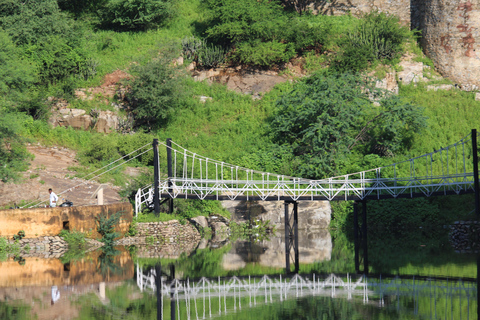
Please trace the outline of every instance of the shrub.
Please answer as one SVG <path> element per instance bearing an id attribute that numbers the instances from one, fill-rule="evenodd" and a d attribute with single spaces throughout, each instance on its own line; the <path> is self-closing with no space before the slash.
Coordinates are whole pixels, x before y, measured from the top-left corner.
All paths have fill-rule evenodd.
<path id="1" fill-rule="evenodd" d="M 149 29 L 162 25 L 166 19 L 172 16 L 174 7 L 173 6 L 173 1 L 169 0 L 164 1 L 158 0 L 110 0 L 102 11 L 102 20 L 104 25 L 113 27 L 119 30 L 143 31 Z"/>
<path id="2" fill-rule="evenodd" d="M 69 245 L 69 250 L 72 250 L 85 249 L 86 244 L 86 240 L 85 235 L 84 233 L 78 231 L 74 231 L 62 230 L 59 235 L 59 236 L 63 238 L 66 243 L 67 241 L 68 247 Z"/>
<path id="3" fill-rule="evenodd" d="M 387 151 L 384 155 L 406 150 L 411 146 L 414 135 L 426 126 L 426 119 L 423 115 L 423 109 L 408 103 L 397 97 L 387 97 L 379 101 L 380 107 L 374 107 L 370 98 L 381 96 L 384 92 L 375 88 L 373 82 L 361 75 L 343 74 L 324 75 L 316 74 L 308 78 L 298 82 L 291 91 L 277 100 L 277 110 L 271 126 L 274 140 L 284 148 L 288 149 L 301 161 L 297 174 L 303 177 L 316 178 L 324 177 L 338 172 L 339 164 L 344 166 L 352 149 L 364 155 L 372 152 L 372 145 L 382 145 Z"/>
<path id="4" fill-rule="evenodd" d="M 10 180 L 14 180 L 18 178 L 18 172 L 25 170 L 28 166 L 28 161 L 24 161 L 32 157 L 27 151 L 24 144 L 25 140 L 20 135 L 21 127 L 21 123 L 28 119 L 28 117 L 2 111 L 0 107 L 0 164 L 0 180 L 6 182 Z"/>
<path id="5" fill-rule="evenodd" d="M 221 64 L 225 62 L 226 53 L 224 49 L 218 46 L 210 46 L 204 45 L 198 52 L 198 63 L 201 67 L 208 68 L 214 68 Z"/>
<path id="6" fill-rule="evenodd" d="M 133 104 L 133 113 L 136 119 L 139 124 L 155 125 L 157 126 L 165 122 L 175 109 L 180 106 L 181 98 L 185 92 L 185 88 L 181 85 L 181 76 L 171 64 L 168 57 L 162 57 L 151 61 L 143 66 L 138 66 L 135 70 L 138 75 L 135 79 L 129 82 L 131 89 L 129 96 Z"/>
<path id="7" fill-rule="evenodd" d="M 13 105 L 21 99 L 23 94 L 35 81 L 34 72 L 34 66 L 26 60 L 21 58 L 21 54 L 20 49 L 16 48 L 9 36 L 4 32 L 0 30 L 0 65 L 2 66 L 0 69 L 0 94 L 5 101 L 10 101 Z"/>
<path id="8" fill-rule="evenodd" d="M 194 61 L 196 61 L 200 50 L 203 46 L 204 45 L 204 41 L 203 41 L 192 36 L 193 37 L 186 37 L 181 41 L 183 54 L 185 58 Z"/>
<path id="9" fill-rule="evenodd" d="M 115 227 L 118 223 L 120 219 L 123 214 L 121 211 L 111 215 L 108 219 L 105 214 L 100 215 L 96 217 L 97 227 L 97 231 L 102 237 L 101 241 L 107 244 L 112 244 L 114 239 L 118 237 L 119 233 L 115 231 Z"/>
<path id="10" fill-rule="evenodd" d="M 235 52 L 235 57 L 241 62 L 246 64 L 255 65 L 266 67 L 277 63 L 286 62 L 295 56 L 295 51 L 293 50 L 293 46 L 275 41 L 264 42 L 258 41 L 252 42 L 244 42 L 239 44 Z"/>
<path id="11" fill-rule="evenodd" d="M 349 34 L 343 46 L 345 48 L 338 58 L 334 62 L 333 67 L 338 71 L 356 71 L 366 69 L 371 62 L 378 60 L 386 62 L 391 61 L 399 57 L 403 50 L 402 45 L 412 34 L 407 27 L 401 26 L 397 17 L 387 15 L 384 13 L 373 12 L 364 16 L 356 30 Z"/>

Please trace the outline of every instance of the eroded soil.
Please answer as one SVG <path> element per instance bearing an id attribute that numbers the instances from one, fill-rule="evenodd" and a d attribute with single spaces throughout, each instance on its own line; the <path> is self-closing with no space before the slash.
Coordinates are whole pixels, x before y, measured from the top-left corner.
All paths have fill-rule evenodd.
<path id="1" fill-rule="evenodd" d="M 62 199 L 67 199 L 73 202 L 74 206 L 98 204 L 96 197 L 92 197 L 94 193 L 100 185 L 99 183 L 74 177 L 75 173 L 67 168 L 78 165 L 75 152 L 66 148 L 56 147 L 46 147 L 38 145 L 28 145 L 28 151 L 33 154 L 35 158 L 31 161 L 29 169 L 24 173 L 20 182 L 14 183 L 4 183 L 0 182 L 0 206 L 11 205 L 18 203 L 22 200 L 30 202 L 38 202 L 45 200 L 40 206 L 44 206 L 48 204 L 48 189 L 52 188 L 55 193 L 59 196 L 59 203 L 63 203 Z M 118 193 L 119 188 L 108 184 L 104 184 L 104 204 L 114 203 L 122 200 Z"/>

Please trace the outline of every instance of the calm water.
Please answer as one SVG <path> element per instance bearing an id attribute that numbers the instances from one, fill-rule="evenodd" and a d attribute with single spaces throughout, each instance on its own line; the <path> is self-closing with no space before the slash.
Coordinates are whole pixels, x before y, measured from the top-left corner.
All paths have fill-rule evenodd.
<path id="1" fill-rule="evenodd" d="M 477 319 L 477 256 L 453 252 L 446 240 L 411 236 L 403 238 L 381 237 L 368 239 L 368 275 L 364 276 L 365 248 L 359 247 L 355 250 L 354 241 L 347 235 L 332 235 L 327 231 L 308 232 L 302 230 L 299 241 L 300 275 L 285 275 L 285 244 L 280 232 L 266 240 L 257 239 L 202 241 L 196 251 L 178 256 L 171 252 L 167 254 L 153 253 L 141 249 L 121 248 L 92 252 L 83 257 L 75 256 L 58 259 L 27 258 L 21 263 L 12 259 L 0 263 L 0 319 L 259 319 Z"/>

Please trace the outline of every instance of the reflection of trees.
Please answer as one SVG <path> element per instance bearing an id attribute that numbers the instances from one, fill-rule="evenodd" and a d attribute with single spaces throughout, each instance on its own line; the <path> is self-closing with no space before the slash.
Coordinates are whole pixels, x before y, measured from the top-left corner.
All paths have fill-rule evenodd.
<path id="1" fill-rule="evenodd" d="M 108 304 L 102 304 L 92 296 L 85 297 L 80 303 L 81 307 L 79 315 L 79 319 L 99 320 L 122 319 L 128 320 L 139 319 L 156 319 L 156 296 L 146 293 L 142 294 L 139 299 L 132 299 L 130 295 L 137 289 L 132 283 L 126 283 L 122 285 L 106 292 L 109 302 Z"/>
<path id="2" fill-rule="evenodd" d="M 114 257 L 120 254 L 120 251 L 109 245 L 105 245 L 100 249 L 102 253 L 98 256 L 97 268 L 103 276 L 109 275 L 111 274 L 118 275 L 122 274 L 122 267 L 114 261 Z"/>
<path id="3" fill-rule="evenodd" d="M 26 320 L 31 318 L 30 311 L 30 307 L 24 304 L 9 304 L 6 302 L 0 301 L 0 319 L 7 319 Z"/>

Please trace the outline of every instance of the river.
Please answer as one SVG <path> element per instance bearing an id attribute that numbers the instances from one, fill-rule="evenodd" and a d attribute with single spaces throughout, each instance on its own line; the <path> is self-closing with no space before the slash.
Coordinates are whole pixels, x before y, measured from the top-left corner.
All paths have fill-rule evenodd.
<path id="1" fill-rule="evenodd" d="M 455 319 L 478 319 L 477 303 L 477 256 L 469 253 L 456 253 L 444 237 L 433 241 L 415 237 L 414 242 L 406 233 L 404 238 L 368 235 L 368 263 L 365 263 L 365 247 L 355 247 L 352 234 L 323 230 L 311 231 L 299 230 L 299 274 L 285 274 L 285 245 L 283 231 L 260 239 L 254 237 L 220 242 L 204 241 L 200 248 L 177 259 L 158 258 L 145 258 L 133 247 L 120 247 L 98 250 L 79 257 L 52 259 L 30 257 L 23 260 L 10 258 L 0 263 L 0 319 L 209 319 Z"/>

